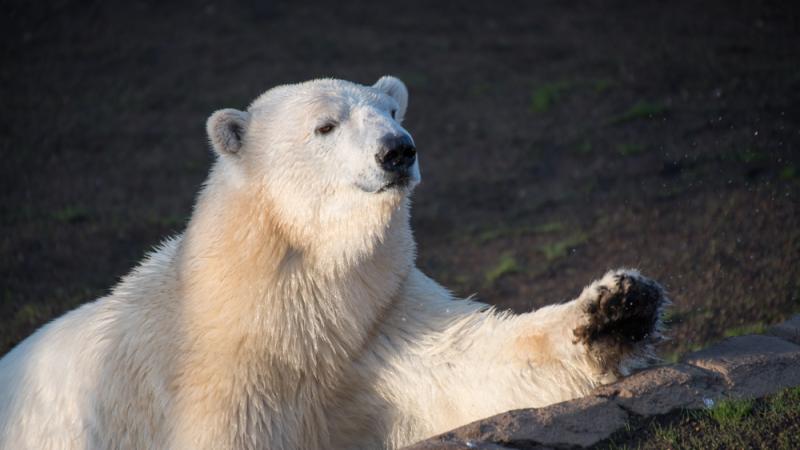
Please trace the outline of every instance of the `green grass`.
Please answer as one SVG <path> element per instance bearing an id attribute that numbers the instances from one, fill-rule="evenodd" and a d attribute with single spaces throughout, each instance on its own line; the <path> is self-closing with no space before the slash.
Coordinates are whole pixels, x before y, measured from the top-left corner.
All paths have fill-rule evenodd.
<path id="1" fill-rule="evenodd" d="M 509 253 L 504 253 L 494 266 L 485 273 L 485 286 L 491 286 L 498 280 L 504 276 L 522 271 L 520 267 L 513 255 Z"/>
<path id="2" fill-rule="evenodd" d="M 493 84 L 484 82 L 480 82 L 470 86 L 469 91 L 470 95 L 478 97 L 485 95 L 491 91 Z"/>
<path id="3" fill-rule="evenodd" d="M 722 399 L 710 408 L 698 410 L 679 410 L 666 415 L 647 418 L 633 418 L 628 426 L 615 433 L 611 438 L 592 447 L 596 449 L 740 449 L 777 449 L 786 450 L 800 448 L 800 386 L 785 389 L 762 399 Z"/>
<path id="4" fill-rule="evenodd" d="M 716 422 L 721 428 L 729 428 L 741 425 L 744 420 L 754 411 L 754 400 L 747 400 L 727 399 L 719 402 L 713 407 L 707 411 L 707 415 Z"/>
<path id="5" fill-rule="evenodd" d="M 673 427 L 667 426 L 663 426 L 657 423 L 653 424 L 653 433 L 656 440 L 661 441 L 667 443 L 671 446 L 675 446 L 678 442 L 679 436 L 678 430 Z"/>
<path id="6" fill-rule="evenodd" d="M 762 322 L 750 324 L 731 328 L 725 331 L 723 335 L 726 338 L 738 336 L 757 334 L 763 334 L 768 328 L 766 324 Z"/>
<path id="7" fill-rule="evenodd" d="M 749 148 L 741 151 L 737 154 L 737 158 L 742 162 L 746 164 L 754 163 L 762 161 L 766 159 L 766 155 L 762 152 L 756 149 Z"/>
<path id="8" fill-rule="evenodd" d="M 625 112 L 617 116 L 610 119 L 609 124 L 614 125 L 630 122 L 635 120 L 652 118 L 656 116 L 664 114 L 667 110 L 667 107 L 659 103 L 655 103 L 642 101 L 633 105 Z"/>
<path id="9" fill-rule="evenodd" d="M 540 250 L 547 261 L 553 261 L 566 256 L 569 250 L 582 244 L 588 240 L 588 236 L 584 233 L 579 232 L 561 240 L 545 244 L 539 247 Z"/>
<path id="10" fill-rule="evenodd" d="M 798 172 L 796 166 L 790 165 L 781 169 L 779 175 L 780 179 L 785 180 L 792 180 L 798 178 Z"/>
<path id="11" fill-rule="evenodd" d="M 518 237 L 523 235 L 556 232 L 563 230 L 565 227 L 563 223 L 559 222 L 547 222 L 542 224 L 530 226 L 499 227 L 489 229 L 479 232 L 475 238 L 476 244 L 482 244 L 503 238 L 511 238 Z"/>
<path id="12" fill-rule="evenodd" d="M 538 233 L 545 233 L 558 232 L 564 230 L 565 227 L 563 223 L 555 221 L 556 222 L 549 222 L 534 226 L 532 229 L 533 232 Z"/>
<path id="13" fill-rule="evenodd" d="M 615 86 L 616 82 L 610 79 L 598 79 L 594 80 L 563 80 L 540 84 L 532 91 L 530 107 L 531 111 L 535 113 L 544 113 L 548 111 L 566 94 L 571 91 L 580 90 L 591 93 L 600 94 L 606 92 Z"/>
<path id="14" fill-rule="evenodd" d="M 616 146 L 617 153 L 621 156 L 630 156 L 639 154 L 644 152 L 645 148 L 642 144 L 628 143 L 621 143 Z"/>
<path id="15" fill-rule="evenodd" d="M 585 139 L 579 143 L 576 147 L 576 152 L 579 154 L 583 155 L 587 155 L 591 153 L 592 147 L 592 142 L 587 139 Z"/>
<path id="16" fill-rule="evenodd" d="M 787 389 L 782 391 L 773 397 L 768 404 L 771 414 L 781 415 L 790 414 L 793 412 L 798 413 L 798 408 L 800 408 L 800 386 Z"/>
<path id="17" fill-rule="evenodd" d="M 688 342 L 690 343 L 685 343 L 679 348 L 670 352 L 661 355 L 661 359 L 668 363 L 676 363 L 682 360 L 685 355 L 701 350 L 711 345 L 711 342 L 695 343 Z"/>
<path id="18" fill-rule="evenodd" d="M 595 92 L 600 93 L 606 92 L 616 85 L 616 82 L 610 79 L 599 79 L 592 82 L 592 87 Z"/>
<path id="19" fill-rule="evenodd" d="M 188 222 L 188 217 L 179 215 L 170 215 L 160 216 L 154 212 L 151 212 L 147 219 L 147 221 L 149 224 L 165 228 L 180 229 L 184 227 Z"/>
<path id="20" fill-rule="evenodd" d="M 531 103 L 530 107 L 533 112 L 538 113 L 542 113 L 547 112 L 562 95 L 569 90 L 574 87 L 575 83 L 568 81 L 558 81 L 541 85 L 534 89 L 531 98 Z"/>
<path id="21" fill-rule="evenodd" d="M 56 220 L 63 223 L 77 223 L 86 220 L 89 216 L 89 212 L 86 208 L 79 206 L 67 206 L 52 213 L 52 217 Z"/>
<path id="22" fill-rule="evenodd" d="M 25 325 L 33 325 L 48 317 L 50 313 L 49 309 L 46 308 L 39 304 L 33 303 L 26 303 L 19 308 L 12 319 L 11 323 L 18 326 Z"/>

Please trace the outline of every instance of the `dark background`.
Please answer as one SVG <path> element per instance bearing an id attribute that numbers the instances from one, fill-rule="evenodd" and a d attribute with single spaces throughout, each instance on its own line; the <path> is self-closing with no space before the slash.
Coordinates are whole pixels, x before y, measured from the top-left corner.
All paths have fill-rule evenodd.
<path id="1" fill-rule="evenodd" d="M 0 29 L 0 152 L 0 355 L 52 317 L 103 294 L 161 239 L 182 230 L 212 159 L 204 131 L 204 120 L 219 107 L 243 108 L 261 92 L 278 84 L 330 76 L 371 84 L 384 73 L 405 80 L 411 92 L 407 128 L 414 134 L 421 156 L 423 181 L 414 197 L 413 221 L 420 247 L 418 265 L 460 295 L 476 294 L 490 303 L 520 311 L 571 298 L 608 268 L 631 265 L 664 282 L 676 302 L 670 317 L 674 339 L 663 349 L 668 358 L 723 336 L 761 328 L 800 310 L 800 16 L 791 1 L 588 1 L 495 1 L 487 2 L 251 2 L 182 4 L 175 2 L 3 2 Z"/>

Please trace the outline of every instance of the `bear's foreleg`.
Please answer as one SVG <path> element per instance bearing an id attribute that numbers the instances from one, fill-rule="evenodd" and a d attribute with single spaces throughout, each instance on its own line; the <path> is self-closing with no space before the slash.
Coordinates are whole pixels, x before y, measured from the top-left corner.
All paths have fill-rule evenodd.
<path id="1" fill-rule="evenodd" d="M 588 394 L 594 387 L 614 381 L 648 362 L 654 344 L 661 340 L 661 313 L 669 301 L 660 285 L 631 270 L 618 270 L 610 272 L 584 289 L 576 299 L 519 315 L 495 310 L 471 300 L 453 300 L 447 291 L 416 270 L 410 275 L 404 294 L 381 326 L 380 335 L 388 338 L 376 340 L 354 368 L 353 386 L 358 395 L 348 394 L 344 425 L 336 425 L 332 429 L 355 423 L 373 424 L 348 436 L 369 435 L 387 447 L 400 446 L 481 418 L 513 409 L 545 406 Z"/>

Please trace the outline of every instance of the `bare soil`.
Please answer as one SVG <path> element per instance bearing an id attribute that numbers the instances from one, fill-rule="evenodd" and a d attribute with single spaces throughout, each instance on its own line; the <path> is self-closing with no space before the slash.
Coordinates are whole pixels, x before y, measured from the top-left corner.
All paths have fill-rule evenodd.
<path id="1" fill-rule="evenodd" d="M 664 283 L 674 300 L 669 354 L 699 346 L 738 327 L 776 322 L 800 309 L 800 16 L 792 1 L 624 1 L 362 2 L 243 1 L 231 3 L 32 1 L 5 1 L 0 25 L 0 153 L 0 355 L 48 320 L 103 294 L 161 239 L 182 229 L 211 161 L 203 123 L 216 108 L 244 108 L 256 95 L 277 84 L 329 76 L 370 83 L 387 72 L 401 77 L 410 87 L 411 99 L 407 123 L 420 151 L 423 181 L 414 197 L 413 223 L 419 244 L 418 265 L 461 296 L 473 294 L 498 307 L 522 311 L 571 298 L 608 268 L 635 267 Z"/>

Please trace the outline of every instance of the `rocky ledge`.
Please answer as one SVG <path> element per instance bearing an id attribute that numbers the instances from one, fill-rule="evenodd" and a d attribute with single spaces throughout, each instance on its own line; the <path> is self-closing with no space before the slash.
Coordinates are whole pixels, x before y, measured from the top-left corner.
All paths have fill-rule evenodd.
<path id="1" fill-rule="evenodd" d="M 764 335 L 754 335 L 729 338 L 706 349 L 687 355 L 680 363 L 655 367 L 637 373 L 614 384 L 600 387 L 587 396 L 542 408 L 515 410 L 477 421 L 410 446 L 405 450 L 508 449 L 531 448 L 570 448 L 590 446 L 606 438 L 623 427 L 631 418 L 661 415 L 680 408 L 705 408 L 724 398 L 759 398 L 785 388 L 800 385 L 800 314 L 772 328 Z"/>

